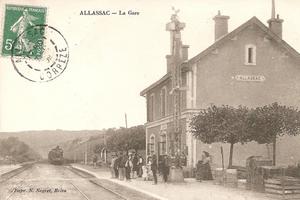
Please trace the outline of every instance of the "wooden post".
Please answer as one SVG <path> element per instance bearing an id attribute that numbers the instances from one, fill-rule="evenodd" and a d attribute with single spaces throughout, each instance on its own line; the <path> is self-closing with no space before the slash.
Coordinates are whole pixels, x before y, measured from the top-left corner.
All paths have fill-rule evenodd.
<path id="1" fill-rule="evenodd" d="M 128 128 L 127 123 L 127 114 L 125 112 L 125 127 Z"/>

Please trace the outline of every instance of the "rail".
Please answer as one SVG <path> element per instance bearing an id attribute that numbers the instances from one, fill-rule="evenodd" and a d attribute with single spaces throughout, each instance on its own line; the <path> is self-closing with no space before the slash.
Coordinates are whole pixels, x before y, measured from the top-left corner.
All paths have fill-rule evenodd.
<path id="1" fill-rule="evenodd" d="M 130 200 L 117 192 L 114 191 L 110 189 L 105 187 L 102 185 L 91 179 L 87 179 L 90 180 L 88 181 L 106 190 L 111 193 L 112 193 L 120 198 L 126 200 Z M 91 177 L 93 177 L 93 176 L 77 169 L 70 167 L 67 168 L 70 170 L 74 173 L 84 178 L 87 178 L 86 174 L 87 175 Z"/>

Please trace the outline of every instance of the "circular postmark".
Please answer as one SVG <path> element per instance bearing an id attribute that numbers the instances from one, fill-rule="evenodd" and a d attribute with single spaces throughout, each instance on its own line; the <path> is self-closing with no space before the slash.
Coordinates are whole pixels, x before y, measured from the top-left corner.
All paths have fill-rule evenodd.
<path id="1" fill-rule="evenodd" d="M 27 29 L 16 38 L 13 44 L 11 55 L 11 60 L 16 71 L 24 78 L 31 81 L 36 82 L 45 82 L 50 81 L 56 78 L 62 74 L 66 68 L 68 63 L 69 57 L 69 50 L 67 42 L 63 35 L 56 29 L 50 26 L 46 25 L 36 25 Z"/>

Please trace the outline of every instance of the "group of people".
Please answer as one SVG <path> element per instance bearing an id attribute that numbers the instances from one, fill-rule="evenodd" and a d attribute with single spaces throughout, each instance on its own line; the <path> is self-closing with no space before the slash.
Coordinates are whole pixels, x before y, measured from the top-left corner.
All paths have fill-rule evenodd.
<path id="1" fill-rule="evenodd" d="M 142 156 L 137 153 L 133 153 L 123 154 L 123 152 L 122 152 L 118 155 L 114 155 L 112 156 L 111 165 L 112 178 L 119 178 L 120 180 L 124 180 L 124 178 L 128 181 L 129 181 L 133 178 L 140 177 L 142 176 L 142 167 L 144 163 L 144 158 L 143 160 Z"/>
<path id="2" fill-rule="evenodd" d="M 168 179 L 170 168 L 169 159 L 167 155 L 162 155 L 158 161 L 157 158 L 155 154 L 153 155 L 148 157 L 148 161 L 146 166 L 144 166 L 144 167 L 148 173 L 145 174 L 146 180 L 153 179 L 154 183 L 152 184 L 157 184 L 157 174 L 163 175 L 162 176 L 163 180 L 165 183 L 169 180 Z"/>
<path id="3" fill-rule="evenodd" d="M 121 180 L 125 180 L 129 181 L 134 178 L 141 177 L 146 181 L 153 180 L 153 184 L 157 184 L 157 178 L 158 174 L 162 175 L 163 181 L 167 183 L 168 179 L 170 170 L 170 163 L 168 155 L 163 155 L 158 159 L 156 155 L 148 156 L 146 163 L 143 158 L 139 153 L 131 152 L 124 154 L 120 151 L 119 155 L 116 154 L 112 156 L 111 163 L 111 170 L 112 178 L 117 178 Z M 210 165 L 211 161 L 211 157 L 209 153 L 203 150 L 202 160 L 198 161 L 196 168 L 196 179 L 200 181 L 203 180 L 211 180 L 213 179 Z"/>
<path id="4" fill-rule="evenodd" d="M 134 178 L 141 177 L 146 181 L 151 180 L 155 182 L 152 184 L 157 184 L 157 174 L 159 173 L 162 175 L 164 182 L 168 182 L 169 168 L 170 168 L 168 158 L 165 154 L 158 162 L 156 155 L 149 156 L 146 163 L 142 156 L 135 152 L 123 154 L 123 152 L 120 152 L 119 155 L 113 155 L 111 161 L 111 166 L 110 164 L 111 170 L 112 178 L 117 178 L 121 180 L 125 180 L 129 181 Z"/>

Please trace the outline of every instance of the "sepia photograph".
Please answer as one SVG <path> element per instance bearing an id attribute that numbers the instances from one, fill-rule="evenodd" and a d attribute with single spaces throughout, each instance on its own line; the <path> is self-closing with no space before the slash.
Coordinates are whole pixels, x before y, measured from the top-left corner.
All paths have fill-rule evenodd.
<path id="1" fill-rule="evenodd" d="M 300 200 L 300 12 L 300 1 L 292 0 L 256 0 L 250 1 L 230 0 L 88 0 L 0 0 L 0 200 L 214 200 Z"/>

